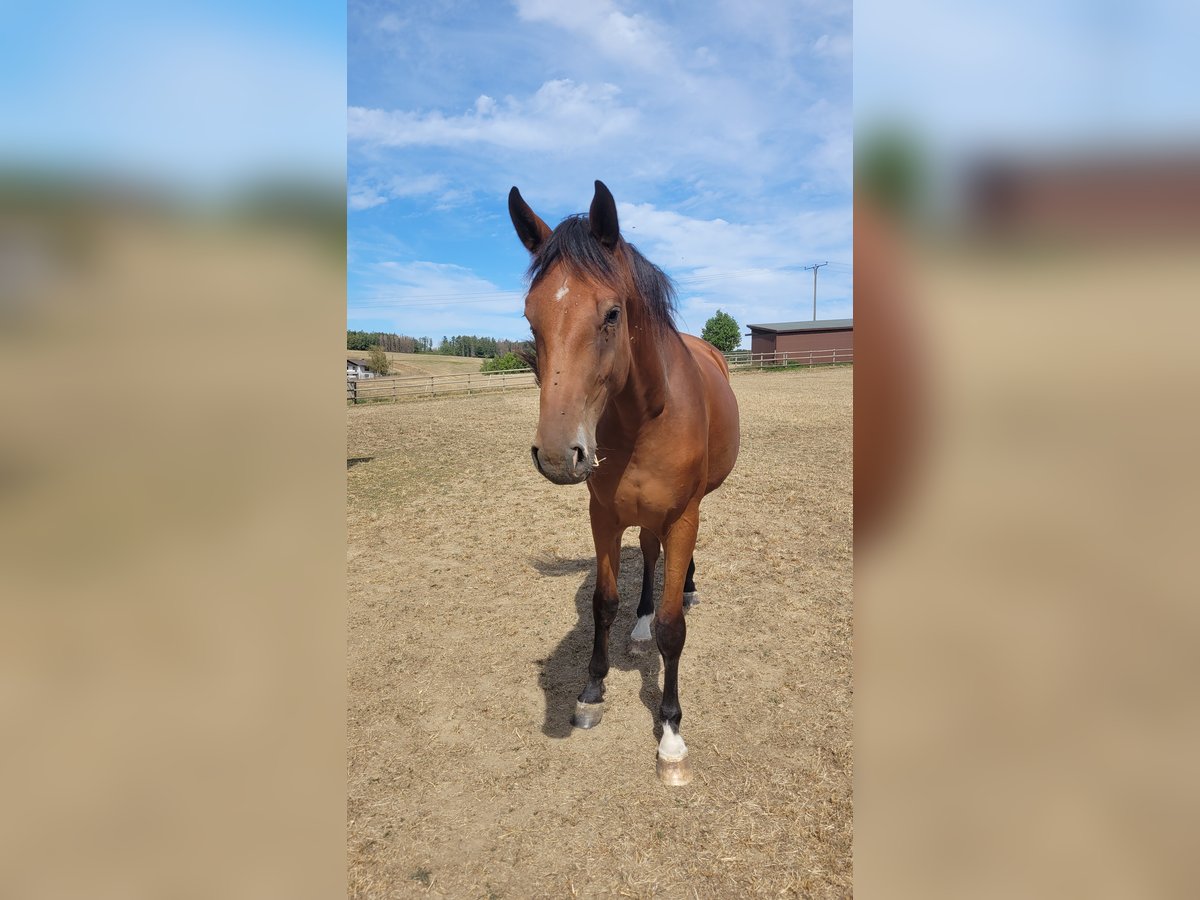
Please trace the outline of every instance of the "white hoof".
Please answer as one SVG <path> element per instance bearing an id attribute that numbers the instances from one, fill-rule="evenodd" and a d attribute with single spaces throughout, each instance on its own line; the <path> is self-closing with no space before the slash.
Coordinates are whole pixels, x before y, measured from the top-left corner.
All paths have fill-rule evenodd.
<path id="1" fill-rule="evenodd" d="M 637 641 L 631 640 L 628 644 L 628 655 L 642 657 L 657 651 L 657 647 L 653 641 Z"/>
<path id="2" fill-rule="evenodd" d="M 692 774 L 689 759 L 685 756 L 679 760 L 666 760 L 659 755 L 656 764 L 656 772 L 661 782 L 667 787 L 684 786 L 692 782 Z"/>
<path id="3" fill-rule="evenodd" d="M 651 623 L 653 618 L 653 613 L 640 617 L 637 621 L 630 637 L 630 641 L 639 642 L 651 641 L 652 637 Z"/>
<path id="4" fill-rule="evenodd" d="M 656 767 L 656 771 L 663 784 L 669 786 L 681 786 L 690 783 L 692 777 L 687 748 L 681 736 L 674 732 L 669 724 L 664 723 L 662 737 L 659 744 Z"/>

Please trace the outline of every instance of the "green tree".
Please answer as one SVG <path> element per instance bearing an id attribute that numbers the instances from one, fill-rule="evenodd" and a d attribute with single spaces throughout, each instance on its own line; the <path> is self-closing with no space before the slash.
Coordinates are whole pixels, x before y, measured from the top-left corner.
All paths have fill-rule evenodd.
<path id="1" fill-rule="evenodd" d="M 724 353 L 730 352 L 737 348 L 741 341 L 740 327 L 732 316 L 718 309 L 714 315 L 706 322 L 701 336 L 705 340 Z"/>
<path id="2" fill-rule="evenodd" d="M 374 345 L 368 348 L 367 366 L 370 371 L 378 375 L 387 375 L 390 371 L 390 361 L 383 349 L 378 345 Z"/>
<path id="3" fill-rule="evenodd" d="M 510 352 L 504 355 L 484 360 L 481 366 L 481 372 L 495 372 L 526 368 L 527 364 L 516 353 Z"/>

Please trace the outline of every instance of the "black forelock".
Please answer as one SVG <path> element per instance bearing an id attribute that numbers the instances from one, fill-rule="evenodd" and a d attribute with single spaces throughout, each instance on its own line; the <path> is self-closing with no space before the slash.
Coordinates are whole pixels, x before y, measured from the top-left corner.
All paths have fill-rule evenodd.
<path id="1" fill-rule="evenodd" d="M 598 280 L 611 281 L 618 276 L 614 256 L 604 249 L 590 233 L 587 216 L 575 215 L 564 219 L 538 249 L 532 259 L 527 273 L 532 286 L 536 286 L 544 275 L 561 262 L 578 274 L 589 276 Z"/>
<path id="2" fill-rule="evenodd" d="M 565 218 L 540 247 L 531 262 L 527 274 L 533 287 L 559 262 L 579 275 L 610 283 L 620 281 L 620 256 L 624 255 L 631 269 L 632 279 L 645 313 L 656 324 L 674 331 L 675 290 L 673 282 L 664 272 L 644 257 L 634 246 L 621 239 L 614 251 L 607 251 L 590 232 L 587 216 L 581 214 Z"/>

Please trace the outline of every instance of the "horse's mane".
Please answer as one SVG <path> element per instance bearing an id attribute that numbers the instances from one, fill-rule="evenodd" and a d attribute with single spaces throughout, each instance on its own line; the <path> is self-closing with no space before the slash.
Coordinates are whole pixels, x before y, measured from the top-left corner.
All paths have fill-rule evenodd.
<path id="1" fill-rule="evenodd" d="M 633 284 L 645 316 L 656 326 L 671 331 L 676 331 L 673 316 L 676 306 L 675 288 L 670 278 L 660 269 L 648 260 L 631 244 L 620 238 L 613 252 L 606 251 L 590 232 L 587 215 L 569 216 L 559 224 L 534 255 L 527 273 L 532 287 L 560 261 L 576 274 L 612 284 L 618 284 L 622 277 L 617 265 L 622 254 L 629 264 Z"/>

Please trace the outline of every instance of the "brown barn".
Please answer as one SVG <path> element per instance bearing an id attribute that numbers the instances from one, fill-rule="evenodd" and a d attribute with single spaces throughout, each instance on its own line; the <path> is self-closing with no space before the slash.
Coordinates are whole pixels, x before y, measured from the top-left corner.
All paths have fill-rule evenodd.
<path id="1" fill-rule="evenodd" d="M 853 359 L 853 319 L 838 319 L 749 325 L 752 354 L 792 353 L 807 353 L 811 351 L 838 351 L 838 361 Z"/>

